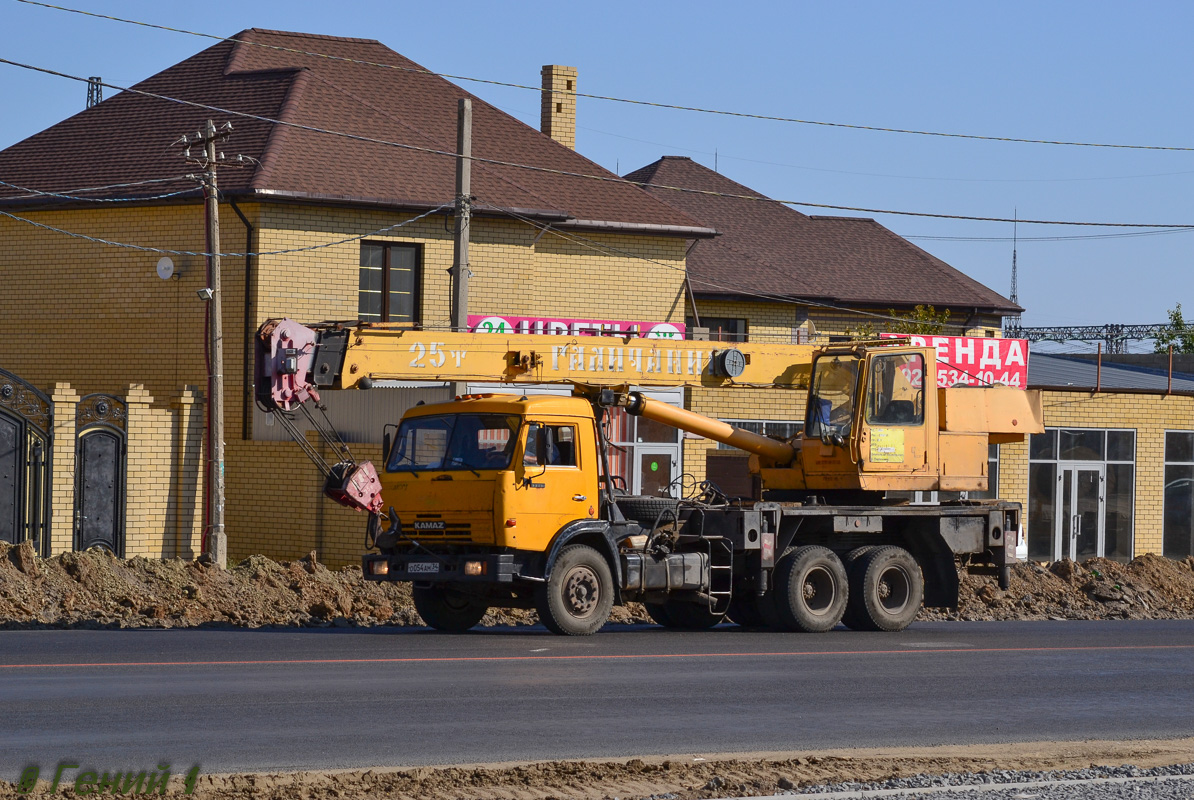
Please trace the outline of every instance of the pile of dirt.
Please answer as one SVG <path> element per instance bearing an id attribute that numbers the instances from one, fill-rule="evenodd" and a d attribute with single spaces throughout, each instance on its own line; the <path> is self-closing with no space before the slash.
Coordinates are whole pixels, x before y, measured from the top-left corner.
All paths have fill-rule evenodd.
<path id="1" fill-rule="evenodd" d="M 255 555 L 224 571 L 205 563 L 177 560 L 119 559 L 102 550 L 63 554 L 47 559 L 38 558 L 29 542 L 14 547 L 0 542 L 0 627 L 164 627 L 190 627 L 207 624 L 230 624 L 240 626 L 328 626 L 421 625 L 407 585 L 365 581 L 358 566 L 332 570 L 319 563 L 314 553 L 296 561 L 280 562 Z M 962 575 L 960 607 L 956 612 L 923 610 L 920 619 L 983 620 L 1039 619 L 1194 618 L 1194 557 L 1179 562 L 1147 554 L 1126 564 L 1096 558 L 1081 564 L 1064 561 L 1047 566 L 1024 564 L 1015 566 L 1009 591 L 999 591 L 994 577 Z M 538 621 L 534 610 L 492 609 L 481 625 L 533 625 Z M 650 621 L 638 603 L 614 609 L 611 620 L 615 625 Z"/>
<path id="2" fill-rule="evenodd" d="M 956 612 L 924 609 L 919 619 L 982 620 L 1063 619 L 1073 620 L 1194 618 L 1194 556 L 1178 561 L 1147 553 L 1126 563 L 1100 558 L 1090 559 L 1080 564 L 1067 560 L 1045 565 L 1027 563 L 1014 565 L 1008 591 L 1000 590 L 994 577 L 965 574 L 961 576 L 959 607 Z"/>
<path id="3" fill-rule="evenodd" d="M 228 624 L 247 627 L 268 626 L 348 627 L 381 625 L 418 626 L 423 624 L 413 606 L 409 585 L 365 581 L 359 566 L 332 570 L 319 563 L 314 553 L 296 561 L 280 562 L 254 555 L 224 571 L 206 563 L 180 560 L 120 559 L 101 549 L 67 553 L 47 559 L 38 558 L 29 542 L 16 546 L 0 543 L 0 628 L 61 627 L 83 628 L 190 627 L 208 624 Z M 492 609 L 481 625 L 534 625 L 538 620 L 534 610 Z M 610 620 L 622 623 L 647 621 L 641 607 L 616 608 Z"/>

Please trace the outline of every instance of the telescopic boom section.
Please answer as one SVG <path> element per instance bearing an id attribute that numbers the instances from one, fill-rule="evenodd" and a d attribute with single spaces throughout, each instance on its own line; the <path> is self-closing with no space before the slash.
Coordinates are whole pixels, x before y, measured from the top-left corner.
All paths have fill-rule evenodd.
<path id="1" fill-rule="evenodd" d="M 627 410 L 631 413 L 752 453 L 773 461 L 776 466 L 786 465 L 795 458 L 796 450 L 788 443 L 740 429 L 722 421 L 659 401 L 647 398 L 634 392 Z"/>

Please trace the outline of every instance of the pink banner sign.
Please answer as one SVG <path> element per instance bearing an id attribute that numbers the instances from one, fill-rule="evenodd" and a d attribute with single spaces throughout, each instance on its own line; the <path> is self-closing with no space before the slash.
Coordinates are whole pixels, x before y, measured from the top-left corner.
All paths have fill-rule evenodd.
<path id="1" fill-rule="evenodd" d="M 1024 389 L 1027 383 L 1028 340 L 986 337 L 912 336 L 908 337 L 914 347 L 933 347 L 936 351 L 938 388 L 946 388 L 958 385 L 976 385 L 1001 384 Z M 906 336 L 902 334 L 882 333 L 881 338 L 896 338 Z"/>
<path id="2" fill-rule="evenodd" d="M 579 336 L 593 336 L 606 335 L 679 340 L 685 338 L 686 326 L 682 324 L 651 322 L 593 320 L 562 318 L 538 318 L 534 317 L 469 315 L 467 323 L 471 332 L 494 333 Z"/>

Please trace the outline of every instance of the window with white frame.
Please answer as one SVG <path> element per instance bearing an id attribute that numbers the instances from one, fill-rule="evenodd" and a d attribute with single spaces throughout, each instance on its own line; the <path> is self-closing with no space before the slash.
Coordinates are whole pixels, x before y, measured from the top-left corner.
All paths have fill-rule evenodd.
<path id="1" fill-rule="evenodd" d="M 1095 539 L 1090 555 L 1121 560 L 1131 559 L 1133 547 L 1136 431 L 1132 430 L 1061 428 L 1048 428 L 1044 433 L 1031 435 L 1029 442 L 1029 502 L 1027 516 L 1029 559 L 1046 561 L 1066 556 L 1066 538 L 1073 535 L 1073 518 L 1083 516 L 1080 509 L 1083 499 L 1080 483 L 1084 475 L 1090 483 L 1089 502 L 1101 506 L 1101 514 L 1096 513 L 1090 523 L 1082 522 L 1082 535 Z"/>

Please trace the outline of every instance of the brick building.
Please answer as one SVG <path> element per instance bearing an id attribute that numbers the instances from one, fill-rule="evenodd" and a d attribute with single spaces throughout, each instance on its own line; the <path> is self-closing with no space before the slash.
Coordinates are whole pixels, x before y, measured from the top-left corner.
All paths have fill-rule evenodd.
<path id="1" fill-rule="evenodd" d="M 448 326 L 457 100 L 471 95 L 376 42 L 248 29 L 134 86 L 159 97 L 125 91 L 0 152 L 0 208 L 11 215 L 0 220 L 2 366 L 18 396 L 53 408 L 33 421 L 0 391 L 0 439 L 10 438 L 15 460 L 44 446 L 53 427 L 53 474 L 18 476 L 9 488 L 7 539 L 34 537 L 47 553 L 99 542 L 128 555 L 193 557 L 203 528 L 202 481 L 205 304 L 195 293 L 206 285 L 203 204 L 177 140 L 210 120 L 233 125 L 225 156 L 245 155 L 247 167 L 220 170 L 222 251 L 257 255 L 223 258 L 227 524 L 231 558 L 258 552 L 290 557 L 317 548 L 329 563 L 351 563 L 359 556 L 362 519 L 320 498 L 318 474 L 253 405 L 250 336 L 263 320 L 284 315 L 310 321 L 365 318 L 415 322 L 431 330 Z M 571 150 L 574 115 L 563 103 L 544 105 L 546 135 L 473 97 L 473 153 L 477 158 L 538 165 L 556 173 L 474 163 L 470 312 L 684 323 L 684 252 L 688 241 L 715 233 Z M 446 396 L 444 388 L 409 386 L 373 392 L 367 408 L 343 409 L 358 457 L 376 457 L 382 425 L 352 431 L 382 415 L 392 420 L 419 398 Z M 174 277 L 163 281 L 154 269 L 162 253 L 114 246 L 100 240 L 174 251 Z M 546 68 L 546 87 L 568 91 L 576 78 L 566 68 Z M 108 423 L 94 440 L 75 434 L 88 432 L 97 392 Z M 198 108 L 163 98 L 174 98 L 256 117 Z M 358 138 L 320 134 L 309 127 L 333 129 Z M 88 525 L 111 528 L 92 537 Z M 561 171 L 609 179 L 569 177 Z"/>

